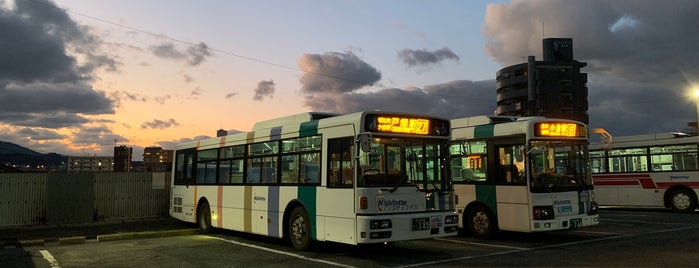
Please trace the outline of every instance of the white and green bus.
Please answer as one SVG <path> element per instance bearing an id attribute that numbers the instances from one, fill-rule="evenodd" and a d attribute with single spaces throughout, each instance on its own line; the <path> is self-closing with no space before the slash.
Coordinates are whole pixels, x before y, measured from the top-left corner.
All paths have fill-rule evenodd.
<path id="1" fill-rule="evenodd" d="M 355 245 L 452 236 L 457 234 L 458 216 L 455 211 L 452 184 L 448 175 L 448 147 L 450 135 L 450 122 L 444 119 L 399 113 L 362 112 L 344 115 L 317 113 L 305 113 L 256 123 L 251 132 L 236 134 L 176 145 L 170 215 L 183 221 L 195 223 L 206 233 L 212 227 L 288 239 L 297 250 L 307 250 L 312 241 L 330 241 Z"/>
<path id="2" fill-rule="evenodd" d="M 595 201 L 589 165 L 587 129 L 585 125 L 577 121 L 536 117 L 478 116 L 452 120 L 452 143 L 450 147 L 452 178 L 456 195 L 457 210 L 462 219 L 458 226 L 476 237 L 485 238 L 492 236 L 497 230 L 524 232 L 541 232 L 577 228 L 599 224 L 598 207 Z"/>

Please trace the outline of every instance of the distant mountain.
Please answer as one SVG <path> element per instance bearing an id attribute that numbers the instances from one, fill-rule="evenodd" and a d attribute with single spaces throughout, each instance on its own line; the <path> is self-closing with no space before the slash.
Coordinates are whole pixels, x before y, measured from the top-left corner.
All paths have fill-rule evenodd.
<path id="1" fill-rule="evenodd" d="M 42 154 L 37 152 L 21 146 L 13 143 L 0 141 L 0 154 L 20 154 L 32 156 L 41 156 Z"/>
<path id="2" fill-rule="evenodd" d="M 67 157 L 55 153 L 43 154 L 24 147 L 13 143 L 0 141 L 0 164 L 15 166 L 23 170 L 31 170 L 38 166 L 42 166 L 46 169 L 55 170 L 55 167 L 61 167 L 63 163 L 67 162 Z"/>

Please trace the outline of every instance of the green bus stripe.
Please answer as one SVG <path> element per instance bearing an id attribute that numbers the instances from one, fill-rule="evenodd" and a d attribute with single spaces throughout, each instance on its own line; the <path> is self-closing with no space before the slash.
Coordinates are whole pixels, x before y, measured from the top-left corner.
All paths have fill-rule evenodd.
<path id="1" fill-rule="evenodd" d="M 483 125 L 481 126 L 475 126 L 474 133 L 474 138 L 484 138 L 493 137 L 494 135 L 494 126 L 496 125 Z"/>
<path id="2" fill-rule="evenodd" d="M 316 205 L 316 191 L 317 187 L 313 186 L 299 186 L 297 194 L 299 200 L 304 204 L 308 214 L 311 227 L 311 238 L 315 240 L 317 238 L 317 234 Z"/>
<path id="3" fill-rule="evenodd" d="M 317 135 L 318 133 L 318 121 L 312 121 L 308 122 L 304 122 L 300 124 L 299 137 L 303 137 Z"/>
<path id="4" fill-rule="evenodd" d="M 476 185 L 476 200 L 480 201 L 488 206 L 495 216 L 497 215 L 496 194 L 496 185 Z"/>

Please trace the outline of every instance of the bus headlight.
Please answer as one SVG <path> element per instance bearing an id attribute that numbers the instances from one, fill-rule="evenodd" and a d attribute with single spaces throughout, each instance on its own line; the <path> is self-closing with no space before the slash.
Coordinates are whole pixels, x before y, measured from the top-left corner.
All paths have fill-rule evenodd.
<path id="1" fill-rule="evenodd" d="M 385 229 L 393 227 L 390 219 L 385 219 L 383 220 L 371 220 L 370 223 L 370 229 Z"/>
<path id="2" fill-rule="evenodd" d="M 445 219 L 444 223 L 447 224 L 454 224 L 458 223 L 458 215 L 449 215 L 445 217 Z"/>
<path id="3" fill-rule="evenodd" d="M 533 216 L 534 220 L 545 220 L 554 219 L 555 215 L 554 214 L 553 206 L 534 206 L 533 209 Z"/>

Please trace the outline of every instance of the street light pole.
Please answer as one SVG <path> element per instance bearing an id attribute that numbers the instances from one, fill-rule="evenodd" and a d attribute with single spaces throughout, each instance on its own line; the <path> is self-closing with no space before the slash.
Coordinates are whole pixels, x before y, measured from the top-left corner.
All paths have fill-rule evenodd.
<path id="1" fill-rule="evenodd" d="M 696 121 L 697 119 L 696 126 L 696 135 L 699 136 L 699 88 L 696 88 L 694 91 L 695 96 L 696 112 Z"/>

